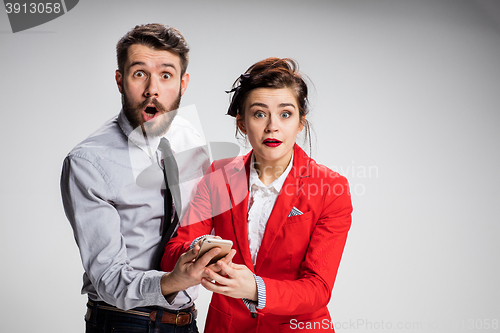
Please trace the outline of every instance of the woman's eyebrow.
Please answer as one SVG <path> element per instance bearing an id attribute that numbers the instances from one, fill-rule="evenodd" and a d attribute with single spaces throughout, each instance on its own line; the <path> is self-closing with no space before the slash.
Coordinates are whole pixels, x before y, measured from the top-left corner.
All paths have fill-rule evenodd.
<path id="1" fill-rule="evenodd" d="M 281 108 L 285 107 L 290 106 L 294 108 L 295 108 L 295 105 L 292 103 L 283 103 L 279 104 L 279 107 Z"/>
<path id="2" fill-rule="evenodd" d="M 268 108 L 269 107 L 265 104 L 260 102 L 256 102 L 254 103 L 253 103 L 249 106 L 250 108 L 254 106 L 259 106 L 264 108 Z"/>
<path id="3" fill-rule="evenodd" d="M 249 107 L 258 106 L 265 108 L 268 108 L 267 104 L 259 102 L 254 102 L 256 103 L 252 103 Z M 285 107 L 290 106 L 294 108 L 296 108 L 294 104 L 292 103 L 280 103 L 278 106 L 281 108 Z"/>

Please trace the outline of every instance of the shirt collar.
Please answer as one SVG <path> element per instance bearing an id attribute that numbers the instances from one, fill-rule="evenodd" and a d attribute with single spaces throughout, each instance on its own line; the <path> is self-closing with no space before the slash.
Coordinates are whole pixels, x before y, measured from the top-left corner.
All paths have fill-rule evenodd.
<path id="1" fill-rule="evenodd" d="M 120 127 L 129 140 L 149 155 L 153 154 L 158 148 L 160 141 L 160 137 L 147 136 L 147 141 L 145 138 L 140 127 L 133 129 L 122 109 L 119 114 L 118 119 L 118 123 Z"/>
<path id="2" fill-rule="evenodd" d="M 251 192 L 253 184 L 259 188 L 267 188 L 269 189 L 274 188 L 277 193 L 279 193 L 293 165 L 294 156 L 292 151 L 292 156 L 290 161 L 287 167 L 283 173 L 276 179 L 272 183 L 267 186 L 265 186 L 259 178 L 257 171 L 254 166 L 254 162 L 255 158 L 253 152 L 252 153 L 250 166 L 249 185 L 249 190 Z"/>

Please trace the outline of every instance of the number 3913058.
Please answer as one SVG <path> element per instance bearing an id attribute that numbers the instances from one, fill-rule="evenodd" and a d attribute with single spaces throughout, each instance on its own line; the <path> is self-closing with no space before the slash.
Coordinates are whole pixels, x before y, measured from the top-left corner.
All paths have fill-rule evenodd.
<path id="1" fill-rule="evenodd" d="M 43 14 L 60 13 L 62 9 L 60 3 L 7 3 L 5 4 L 7 15 L 12 13 L 17 14 L 21 13 L 26 14 Z"/>

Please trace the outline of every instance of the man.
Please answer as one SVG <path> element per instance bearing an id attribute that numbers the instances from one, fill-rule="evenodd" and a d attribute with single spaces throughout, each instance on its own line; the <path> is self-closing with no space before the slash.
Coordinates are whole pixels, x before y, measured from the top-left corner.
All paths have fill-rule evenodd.
<path id="1" fill-rule="evenodd" d="M 88 294 L 88 310 L 85 317 L 87 332 L 108 332 L 114 327 L 122 327 L 124 331 L 156 329 L 160 332 L 197 331 L 193 301 L 197 296 L 197 286 L 200 282 L 206 265 L 219 251 L 215 248 L 194 262 L 199 246 L 183 254 L 172 272 L 160 272 L 155 262 L 161 258 L 162 247 L 174 229 L 168 224 L 176 223 L 193 195 L 194 186 L 208 166 L 208 158 L 202 138 L 187 121 L 175 116 L 190 79 L 187 69 L 189 47 L 178 30 L 159 24 L 136 26 L 117 43 L 118 68 L 115 78 L 122 97 L 122 111 L 71 151 L 65 159 L 61 179 L 61 193 L 66 214 L 72 226 L 85 271 L 82 292 Z"/>

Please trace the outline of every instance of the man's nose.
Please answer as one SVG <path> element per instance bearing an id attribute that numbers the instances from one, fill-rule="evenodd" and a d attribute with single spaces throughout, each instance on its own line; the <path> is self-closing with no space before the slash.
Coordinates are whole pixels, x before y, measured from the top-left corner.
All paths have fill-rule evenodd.
<path id="1" fill-rule="evenodd" d="M 148 79 L 146 88 L 144 93 L 146 97 L 158 97 L 159 95 L 159 87 L 158 80 L 154 77 L 152 76 Z"/>

